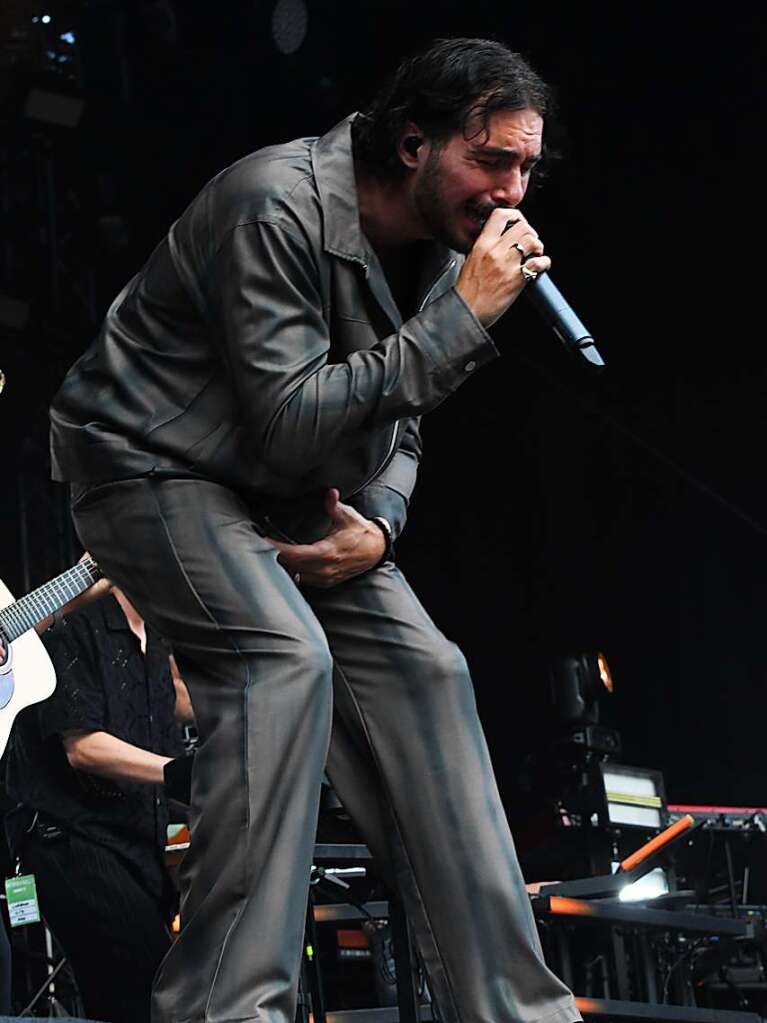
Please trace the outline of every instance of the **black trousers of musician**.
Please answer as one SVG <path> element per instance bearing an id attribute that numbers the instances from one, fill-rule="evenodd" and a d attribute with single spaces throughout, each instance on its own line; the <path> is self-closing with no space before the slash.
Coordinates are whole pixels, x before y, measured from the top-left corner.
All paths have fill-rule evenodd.
<path id="1" fill-rule="evenodd" d="M 190 691 L 202 742 L 195 763 L 192 790 L 192 845 L 183 867 L 182 932 L 158 973 L 153 1000 L 152 1023 L 293 1023 L 307 893 L 323 767 L 369 845 L 400 890 L 428 972 L 432 993 L 443 1023 L 569 1023 L 580 1018 L 569 991 L 545 966 L 503 808 L 499 799 L 465 661 L 458 649 L 438 632 L 398 569 L 390 564 L 329 590 L 300 590 L 277 562 L 275 549 L 254 529 L 250 510 L 237 495 L 218 485 L 198 481 L 143 478 L 100 485 L 75 498 L 74 516 L 83 543 L 142 613 L 171 643 Z"/>
<path id="2" fill-rule="evenodd" d="M 52 839 L 43 839 L 34 828 L 26 839 L 22 855 L 23 870 L 35 875 L 41 910 L 46 922 L 61 945 L 72 967 L 88 1017 L 106 1023 L 149 1023 L 152 981 L 170 945 L 168 922 L 170 903 L 149 893 L 140 877 L 113 851 L 71 832 L 64 832 Z"/>

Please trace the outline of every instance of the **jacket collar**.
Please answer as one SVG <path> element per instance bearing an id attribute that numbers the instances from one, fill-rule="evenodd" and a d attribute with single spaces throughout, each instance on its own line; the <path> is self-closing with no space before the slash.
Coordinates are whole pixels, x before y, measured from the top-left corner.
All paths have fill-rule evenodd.
<path id="1" fill-rule="evenodd" d="M 360 227 L 356 185 L 352 153 L 351 125 L 357 115 L 351 114 L 318 140 L 312 150 L 312 162 L 323 215 L 324 243 L 325 251 L 335 255 L 354 260 L 365 266 L 369 265 L 369 253 Z"/>
<path id="2" fill-rule="evenodd" d="M 358 114 L 349 116 L 316 141 L 312 151 L 312 163 L 323 216 L 324 251 L 357 262 L 364 268 L 371 290 L 395 327 L 399 327 L 402 321 L 377 258 L 361 231 L 352 149 L 351 126 Z M 457 254 L 442 244 L 434 242 L 430 247 L 423 267 L 421 279 L 421 301 L 429 297 L 431 288 L 456 258 Z"/>

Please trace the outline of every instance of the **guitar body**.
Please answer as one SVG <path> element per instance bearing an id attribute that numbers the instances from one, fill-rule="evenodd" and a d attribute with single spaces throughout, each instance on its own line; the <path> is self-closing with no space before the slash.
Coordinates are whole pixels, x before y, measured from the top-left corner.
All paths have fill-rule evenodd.
<path id="1" fill-rule="evenodd" d="M 47 699 L 55 690 L 56 678 L 54 668 L 45 648 L 33 629 L 16 638 L 10 645 L 4 660 L 0 665 L 0 753 L 4 752 L 16 715 L 26 706 Z M 0 579 L 0 611 L 14 603 L 13 596 Z"/>

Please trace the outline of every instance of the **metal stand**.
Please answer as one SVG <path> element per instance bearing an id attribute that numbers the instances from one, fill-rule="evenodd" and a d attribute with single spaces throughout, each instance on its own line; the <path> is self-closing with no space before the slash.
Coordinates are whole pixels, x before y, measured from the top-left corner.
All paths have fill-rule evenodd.
<path id="1" fill-rule="evenodd" d="M 419 965 L 408 922 L 397 895 L 389 891 L 387 901 L 362 905 L 349 903 L 317 904 L 314 890 L 311 890 L 308 904 L 303 976 L 310 996 L 313 1023 L 416 1023 L 433 1019 L 431 1004 L 420 1004 Z M 393 951 L 396 970 L 397 1005 L 338 1011 L 327 1010 L 323 989 L 319 960 L 319 937 L 316 925 L 318 918 L 321 922 L 366 920 L 372 917 L 388 918 L 391 928 Z M 372 864 L 372 857 L 366 846 L 359 844 L 317 844 L 315 848 L 315 863 L 340 866 Z M 313 951 L 310 959 L 307 954 L 308 947 Z M 301 1004 L 300 1013 L 305 1012 L 305 1005 Z"/>
<path id="2" fill-rule="evenodd" d="M 46 1005 L 48 1018 L 71 1018 L 73 1013 L 80 1016 L 83 1011 L 79 995 L 76 989 L 72 999 L 73 1003 L 68 1009 L 61 1001 L 57 992 L 57 979 L 68 965 L 67 957 L 62 953 L 57 960 L 54 938 L 49 928 L 43 922 L 45 942 L 47 976 L 20 1014 L 19 1018 L 29 1017 L 38 1014 L 33 1012 L 36 1007 Z"/>
<path id="3" fill-rule="evenodd" d="M 304 945 L 301 976 L 301 989 L 299 993 L 299 1018 L 308 1023 L 310 1015 L 314 1023 L 326 1023 L 325 1001 L 319 964 L 319 955 L 318 936 L 314 912 L 315 899 L 313 887 L 310 886 L 307 907 Z"/>

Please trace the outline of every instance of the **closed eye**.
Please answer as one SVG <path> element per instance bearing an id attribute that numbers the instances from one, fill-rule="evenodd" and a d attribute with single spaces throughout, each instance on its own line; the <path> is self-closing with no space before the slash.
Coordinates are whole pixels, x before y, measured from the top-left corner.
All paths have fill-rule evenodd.
<path id="1" fill-rule="evenodd" d="M 513 161 L 504 157 L 487 158 L 475 157 L 476 162 L 483 166 L 495 169 L 506 169 L 513 166 Z M 529 174 L 533 171 L 540 161 L 540 156 L 526 162 L 521 168 L 521 174 L 524 176 Z"/>

